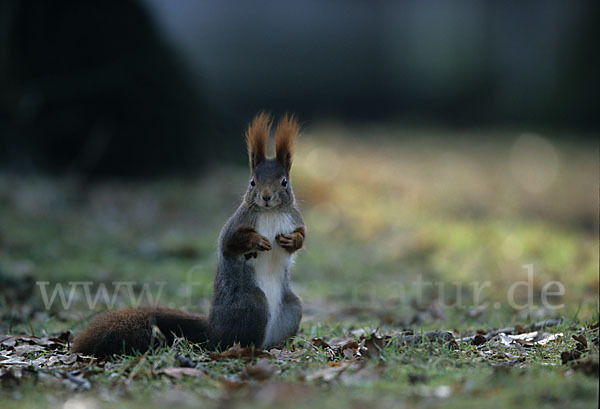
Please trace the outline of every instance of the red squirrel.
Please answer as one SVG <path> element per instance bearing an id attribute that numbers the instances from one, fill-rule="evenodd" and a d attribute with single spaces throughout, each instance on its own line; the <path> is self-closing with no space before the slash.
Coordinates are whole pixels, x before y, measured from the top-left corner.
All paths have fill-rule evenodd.
<path id="1" fill-rule="evenodd" d="M 243 201 L 224 226 L 218 239 L 218 260 L 211 308 L 208 317 L 160 307 L 141 307 L 109 312 L 98 316 L 74 338 L 73 352 L 103 357 L 115 354 L 147 351 L 156 337 L 156 326 L 170 343 L 176 335 L 195 343 L 202 343 L 211 348 L 226 348 L 236 343 L 264 348 L 278 344 L 296 334 L 302 315 L 302 301 L 291 291 L 289 272 L 296 251 L 303 247 L 306 230 L 292 190 L 290 175 L 294 152 L 294 143 L 299 131 L 299 124 L 293 116 L 284 116 L 279 122 L 275 132 L 276 158 L 267 158 L 266 153 L 272 122 L 269 115 L 262 113 L 255 116 L 246 132 L 251 177 Z"/>

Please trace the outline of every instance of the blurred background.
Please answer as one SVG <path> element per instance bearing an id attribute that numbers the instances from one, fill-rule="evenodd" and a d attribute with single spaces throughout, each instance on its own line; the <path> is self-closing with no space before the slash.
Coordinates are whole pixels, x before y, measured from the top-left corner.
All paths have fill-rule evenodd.
<path id="1" fill-rule="evenodd" d="M 449 327 L 480 320 L 497 324 L 549 315 L 597 314 L 598 308 L 598 184 L 599 2 L 547 0 L 515 1 L 322 0 L 282 1 L 102 0 L 0 0 L 0 306 L 10 322 L 44 326 L 58 318 L 59 326 L 78 325 L 90 315 L 85 309 L 44 311 L 35 281 L 93 280 L 95 284 L 127 279 L 138 282 L 168 281 L 164 303 L 196 311 L 208 310 L 219 229 L 238 205 L 248 179 L 243 130 L 257 111 L 295 112 L 305 125 L 293 171 L 293 182 L 308 228 L 308 241 L 295 266 L 294 281 L 305 300 L 305 317 L 358 320 L 361 314 L 388 324 Z M 560 280 L 566 287 L 563 310 L 512 311 L 506 304 L 506 291 L 513 282 L 527 278 L 523 265 L 535 264 L 535 297 L 549 280 Z M 418 276 L 444 284 L 489 280 L 494 284 L 475 309 L 451 308 L 462 290 L 430 290 L 425 300 L 416 299 L 407 286 Z M 191 304 L 180 284 L 196 282 Z M 394 284 L 407 285 L 405 295 Z"/>
<path id="2" fill-rule="evenodd" d="M 597 114 L 600 64 L 597 50 L 599 6 L 597 1 L 532 0 L 525 3 L 469 0 L 423 2 L 415 0 L 333 0 L 230 2 L 184 0 L 175 2 L 167 0 L 77 1 L 1 0 L 0 7 L 0 163 L 2 168 L 104 176 L 153 176 L 202 169 L 215 160 L 241 163 L 245 158 L 239 147 L 240 132 L 253 114 L 262 109 L 275 113 L 296 112 L 308 126 L 323 121 L 460 128 L 483 126 L 544 129 L 557 136 L 557 131 L 581 132 L 577 136 L 596 136 L 600 122 Z"/>

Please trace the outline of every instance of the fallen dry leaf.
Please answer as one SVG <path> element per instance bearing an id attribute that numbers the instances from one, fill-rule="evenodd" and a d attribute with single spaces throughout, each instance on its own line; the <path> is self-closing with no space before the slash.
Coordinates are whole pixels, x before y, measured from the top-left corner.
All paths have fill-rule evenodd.
<path id="1" fill-rule="evenodd" d="M 483 335 L 479 334 L 476 334 L 473 338 L 471 342 L 471 344 L 477 346 L 485 344 L 487 342 L 487 338 Z"/>
<path id="2" fill-rule="evenodd" d="M 348 359 L 352 359 L 356 356 L 357 356 L 356 352 L 358 352 L 358 348 L 352 349 L 354 348 L 346 348 L 342 350 L 342 355 L 343 353 L 344 358 Z M 358 343 L 357 344 L 358 346 Z"/>
<path id="3" fill-rule="evenodd" d="M 563 336 L 563 333 L 558 333 L 552 334 L 548 333 L 544 333 L 540 335 L 533 341 L 533 345 L 544 345 L 550 342 L 557 340 Z"/>
<path id="4" fill-rule="evenodd" d="M 583 351 L 587 350 L 588 346 L 587 340 L 584 335 L 580 334 L 579 335 L 575 334 L 571 337 L 577 342 L 576 347 L 578 350 Z"/>
<path id="5" fill-rule="evenodd" d="M 270 363 L 269 359 L 265 358 L 262 358 L 253 365 L 247 365 L 242 376 L 246 378 L 251 378 L 259 381 L 263 381 L 267 379 L 271 378 L 276 371 L 276 367 Z"/>
<path id="6" fill-rule="evenodd" d="M 504 346 L 510 346 L 513 344 L 514 340 L 514 339 L 507 335 L 503 333 L 499 333 L 501 334 L 498 334 L 498 338 Z"/>
<path id="7" fill-rule="evenodd" d="M 0 337 L 0 345 L 4 346 L 5 347 L 13 347 L 16 345 L 17 341 L 17 337 L 13 336 L 9 336 L 3 335 L 1 336 Z"/>
<path id="8" fill-rule="evenodd" d="M 215 360 L 224 359 L 237 358 L 250 360 L 256 358 L 269 357 L 273 357 L 270 353 L 266 351 L 252 347 L 241 347 L 239 343 L 237 343 L 225 351 L 221 353 L 212 353 L 209 355 L 211 359 Z"/>
<path id="9" fill-rule="evenodd" d="M 509 327 L 500 329 L 496 329 L 488 331 L 482 330 L 478 330 L 476 335 L 470 336 L 462 337 L 455 340 L 460 343 L 465 342 L 473 342 L 474 338 L 478 335 L 484 336 L 487 340 L 491 340 L 493 338 L 502 333 L 505 335 L 516 335 L 524 333 L 528 331 L 532 332 L 534 331 L 538 331 L 541 329 L 551 327 L 558 325 L 562 323 L 562 319 L 558 318 L 559 319 L 550 319 L 532 324 L 527 327 L 518 324 L 513 327 Z"/>
<path id="10" fill-rule="evenodd" d="M 320 338 L 313 338 L 312 342 L 314 346 L 323 349 L 327 354 L 329 360 L 334 361 L 340 358 L 343 358 L 351 360 L 363 356 L 379 356 L 387 340 L 391 338 L 390 336 L 379 337 L 374 330 L 369 336 L 363 329 L 359 332 L 354 332 L 362 334 L 360 340 L 350 337 L 336 337 L 326 342 Z"/>
<path id="11" fill-rule="evenodd" d="M 168 367 L 160 370 L 155 373 L 158 375 L 165 375 L 172 378 L 177 379 L 181 379 L 184 377 L 201 377 L 206 375 L 202 370 L 194 368 L 184 367 Z"/>
<path id="12" fill-rule="evenodd" d="M 338 377 L 348 369 L 357 370 L 364 366 L 364 361 L 352 360 L 354 361 L 346 361 L 328 362 L 327 367 L 321 368 L 305 376 L 306 381 L 319 381 L 330 382 Z"/>
<path id="13" fill-rule="evenodd" d="M 362 347 L 361 352 L 364 356 L 371 357 L 376 357 L 380 356 L 383 351 L 386 341 L 386 337 L 380 337 L 374 332 L 363 340 L 361 344 L 363 348 Z"/>
<path id="14" fill-rule="evenodd" d="M 352 349 L 358 349 L 358 341 L 351 337 L 337 337 L 332 339 L 327 342 L 332 349 L 338 351 L 342 351 L 349 348 Z"/>
<path id="15" fill-rule="evenodd" d="M 337 353 L 331 347 L 328 343 L 320 338 L 313 338 L 312 341 L 313 347 L 319 349 L 323 349 L 327 355 L 328 360 L 335 360 L 337 357 Z"/>
<path id="16" fill-rule="evenodd" d="M 63 362 L 63 364 L 67 365 L 71 365 L 77 362 L 78 361 L 83 361 L 83 359 L 80 354 L 74 353 L 72 353 L 68 355 L 64 355 L 58 358 Z"/>
<path id="17" fill-rule="evenodd" d="M 309 381 L 321 380 L 327 382 L 331 381 L 338 376 L 349 367 L 347 364 L 341 364 L 336 366 L 328 366 L 320 369 L 306 376 L 306 380 Z"/>
<path id="18" fill-rule="evenodd" d="M 18 356 L 22 356 L 27 355 L 31 353 L 44 351 L 46 348 L 42 347 L 44 346 L 38 345 L 25 344 L 23 345 L 15 346 L 14 349 L 14 353 Z"/>
<path id="19" fill-rule="evenodd" d="M 4 335 L 0 337 L 0 345 L 6 347 L 14 347 L 18 344 L 22 344 L 37 345 L 53 349 L 59 348 L 65 346 L 67 342 L 61 339 L 57 338 L 53 338 L 43 337 L 43 338 L 32 336 L 8 336 Z"/>
<path id="20" fill-rule="evenodd" d="M 294 350 L 282 349 L 273 348 L 268 351 L 275 358 L 281 360 L 300 362 L 302 357 L 307 354 L 307 349 L 298 349 Z"/>
<path id="21" fill-rule="evenodd" d="M 531 347 L 541 345 L 545 345 L 562 337 L 564 333 L 557 333 L 553 334 L 547 333 L 539 333 L 537 330 L 532 332 L 513 335 L 509 335 L 502 333 L 497 334 L 496 338 L 499 340 L 502 345 L 509 347 L 515 347 L 519 346 L 526 347 Z"/>
<path id="22" fill-rule="evenodd" d="M 13 355 L 9 356 L 6 356 L 4 360 L 0 361 L 0 366 L 2 367 L 17 366 L 29 366 L 31 363 L 31 361 L 21 356 Z"/>
<path id="23" fill-rule="evenodd" d="M 313 338 L 311 341 L 314 346 L 320 348 L 331 348 L 329 344 L 327 342 L 320 338 Z"/>

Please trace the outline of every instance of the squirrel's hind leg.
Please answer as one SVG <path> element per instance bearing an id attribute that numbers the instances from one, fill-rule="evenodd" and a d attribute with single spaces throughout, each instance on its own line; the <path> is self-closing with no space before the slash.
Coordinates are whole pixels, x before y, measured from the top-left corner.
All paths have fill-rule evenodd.
<path id="1" fill-rule="evenodd" d="M 268 318 L 267 302 L 263 292 L 257 287 L 245 289 L 244 294 L 235 293 L 219 298 L 215 297 L 209 317 L 210 335 L 210 343 L 213 348 L 226 349 L 235 343 L 239 343 L 243 346 L 253 345 L 259 347 L 263 345 Z"/>

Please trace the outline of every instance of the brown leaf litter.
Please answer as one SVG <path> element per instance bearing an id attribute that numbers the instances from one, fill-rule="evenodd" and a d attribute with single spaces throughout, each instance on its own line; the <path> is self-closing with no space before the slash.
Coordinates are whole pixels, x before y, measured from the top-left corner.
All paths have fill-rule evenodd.
<path id="1" fill-rule="evenodd" d="M 227 359 L 238 359 L 251 360 L 255 358 L 272 357 L 272 356 L 269 352 L 253 347 L 241 347 L 239 343 L 235 343 L 233 346 L 224 351 L 220 353 L 217 352 L 209 354 L 210 358 L 214 360 Z"/>

